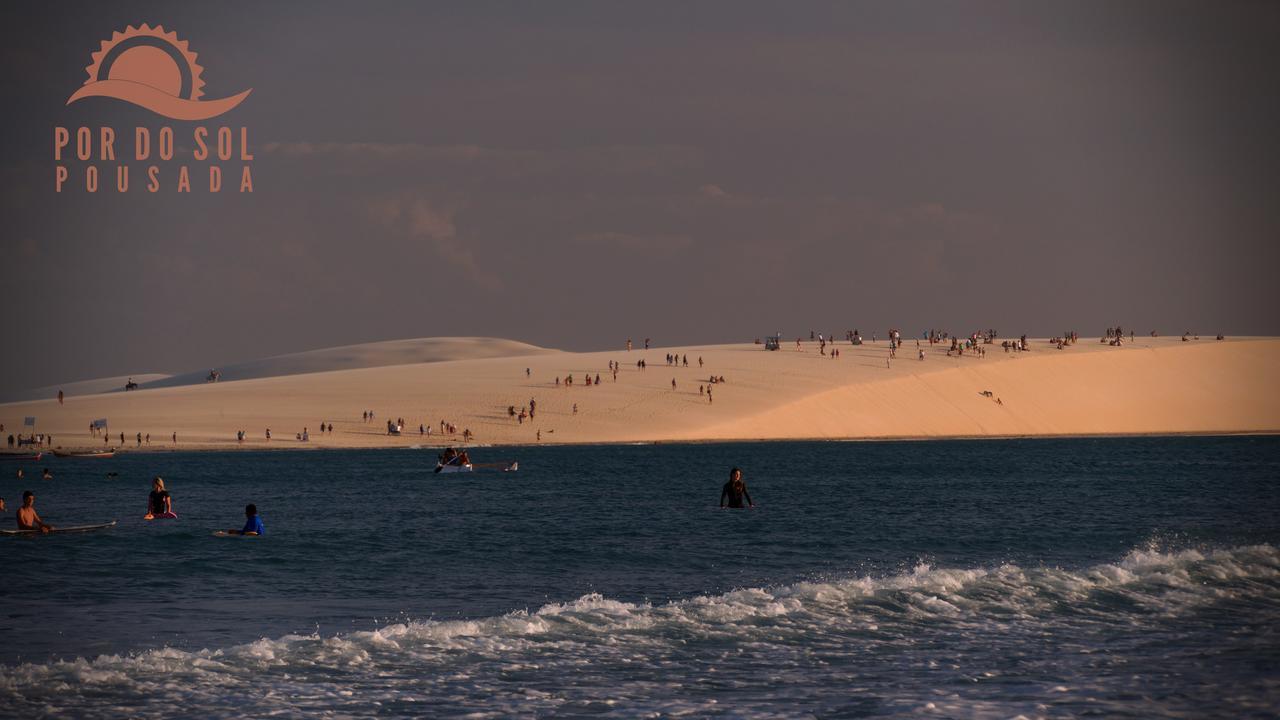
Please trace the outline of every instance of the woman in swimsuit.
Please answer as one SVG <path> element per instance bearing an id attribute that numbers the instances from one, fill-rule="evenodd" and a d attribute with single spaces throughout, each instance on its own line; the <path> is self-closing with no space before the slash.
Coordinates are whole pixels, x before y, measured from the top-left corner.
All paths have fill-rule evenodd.
<path id="1" fill-rule="evenodd" d="M 157 517 L 174 516 L 171 497 L 165 486 L 163 479 L 158 476 L 153 479 L 153 490 L 149 493 L 148 512 L 143 518 L 149 520 Z"/>

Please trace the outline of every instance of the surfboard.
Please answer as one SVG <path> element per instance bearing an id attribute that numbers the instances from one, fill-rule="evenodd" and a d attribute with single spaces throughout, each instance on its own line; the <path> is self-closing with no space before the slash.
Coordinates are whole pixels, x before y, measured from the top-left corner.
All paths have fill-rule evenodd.
<path id="1" fill-rule="evenodd" d="M 253 538 L 262 537 L 259 535 L 245 535 L 237 533 L 230 533 L 220 530 L 213 533 L 213 537 L 249 538 Z"/>
<path id="2" fill-rule="evenodd" d="M 157 515 L 144 516 L 143 520 L 173 519 L 177 519 L 178 516 L 174 513 L 170 512 Z"/>
<path id="3" fill-rule="evenodd" d="M 84 532 L 109 528 L 114 527 L 118 521 L 112 521 L 107 523 L 72 526 L 59 526 L 52 530 L 46 534 L 56 534 L 65 533 Z M 41 535 L 47 533 L 42 533 L 38 530 L 26 529 L 0 529 L 0 534 L 11 536 L 34 535 Z"/>

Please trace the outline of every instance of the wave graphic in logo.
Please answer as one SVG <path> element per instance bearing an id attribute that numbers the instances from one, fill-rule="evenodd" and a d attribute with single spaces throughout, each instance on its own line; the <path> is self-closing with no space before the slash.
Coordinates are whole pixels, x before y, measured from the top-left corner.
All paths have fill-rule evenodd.
<path id="1" fill-rule="evenodd" d="M 102 41 L 100 50 L 91 54 L 92 63 L 85 68 L 89 76 L 84 85 L 69 97 L 67 104 L 89 97 L 109 97 L 129 102 L 166 117 L 178 120 L 203 120 L 223 114 L 238 106 L 250 93 L 251 89 L 223 99 L 202 99 L 204 83 L 202 79 L 203 68 L 196 63 L 196 54 L 190 51 L 187 41 L 180 41 L 175 32 L 165 32 L 162 26 L 150 27 L 144 24 L 137 28 L 129 26 L 122 32 L 114 32 L 110 40 Z"/>

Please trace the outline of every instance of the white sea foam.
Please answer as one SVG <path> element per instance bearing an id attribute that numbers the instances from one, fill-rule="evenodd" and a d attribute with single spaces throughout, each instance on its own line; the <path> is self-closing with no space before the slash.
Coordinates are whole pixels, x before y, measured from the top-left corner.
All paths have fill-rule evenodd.
<path id="1" fill-rule="evenodd" d="M 1280 621 L 1280 549 L 1263 545 L 1211 551 L 1137 549 L 1117 561 L 1074 570 L 1010 565 L 965 569 L 918 566 L 902 574 L 746 589 L 655 605 L 617 601 L 595 594 L 526 611 L 470 620 L 406 622 L 337 636 L 291 635 L 225 648 L 190 652 L 167 648 L 137 654 L 0 668 L 0 715 L 80 712 L 159 717 L 180 709 L 202 716 L 332 714 L 473 714 L 482 717 L 561 711 L 631 715 L 675 713 L 786 716 L 800 712 L 800 699 L 824 708 L 858 695 L 849 690 L 827 698 L 831 688 L 862 688 L 881 715 L 1051 716 L 1044 702 L 1082 703 L 1106 690 L 1095 654 L 1115 637 L 1126 652 L 1138 652 L 1123 638 L 1139 626 L 1154 634 L 1214 603 L 1249 603 L 1260 616 L 1243 622 Z M 1038 678 L 1017 702 L 973 696 L 971 690 L 1017 675 Z M 1245 687 L 1240 707 L 1260 699 L 1264 707 L 1280 698 L 1280 686 Z M 715 703 L 744 695 L 758 698 L 750 708 L 729 709 Z M 1048 638 L 1062 647 L 1047 653 L 1038 646 Z M 891 669 L 893 684 L 880 676 Z"/>

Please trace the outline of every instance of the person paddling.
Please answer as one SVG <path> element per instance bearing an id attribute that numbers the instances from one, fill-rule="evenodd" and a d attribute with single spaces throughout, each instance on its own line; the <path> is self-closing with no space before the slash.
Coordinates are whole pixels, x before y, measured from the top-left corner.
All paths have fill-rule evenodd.
<path id="1" fill-rule="evenodd" d="M 720 507 L 739 508 L 753 508 L 754 504 L 742 479 L 742 471 L 736 467 L 731 470 L 728 482 L 723 486 L 720 501 Z"/>
<path id="2" fill-rule="evenodd" d="M 246 522 L 243 528 L 239 530 L 231 529 L 225 531 L 227 535 L 260 536 L 265 534 L 263 523 L 257 514 L 256 505 L 251 503 L 246 506 L 245 510 Z"/>

